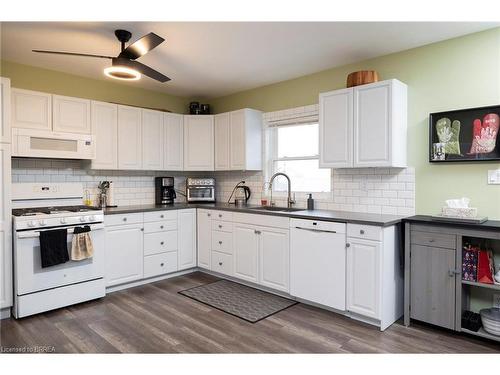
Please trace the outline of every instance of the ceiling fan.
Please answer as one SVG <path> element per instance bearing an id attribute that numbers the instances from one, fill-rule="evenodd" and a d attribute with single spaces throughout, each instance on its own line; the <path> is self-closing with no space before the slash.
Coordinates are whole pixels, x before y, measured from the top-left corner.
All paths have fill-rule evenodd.
<path id="1" fill-rule="evenodd" d="M 88 54 L 67 52 L 42 50 L 32 50 L 32 52 L 65 55 L 110 59 L 113 65 L 104 69 L 104 74 L 112 78 L 124 80 L 137 80 L 141 78 L 141 73 L 162 83 L 170 81 L 170 78 L 155 70 L 135 60 L 150 51 L 166 40 L 152 32 L 144 36 L 135 42 L 125 47 L 125 43 L 130 40 L 132 33 L 126 30 L 115 30 L 115 35 L 121 43 L 121 51 L 119 55 L 115 57 L 109 56 Z"/>

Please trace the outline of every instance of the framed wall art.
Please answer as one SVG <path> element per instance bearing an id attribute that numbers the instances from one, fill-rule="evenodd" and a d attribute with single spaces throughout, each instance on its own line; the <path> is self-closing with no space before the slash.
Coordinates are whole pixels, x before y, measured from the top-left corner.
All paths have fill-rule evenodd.
<path id="1" fill-rule="evenodd" d="M 500 105 L 494 106 L 482 107 L 449 111 L 429 114 L 429 161 L 438 163 L 442 162 L 487 161 L 500 161 L 500 140 L 498 136 L 500 124 Z"/>

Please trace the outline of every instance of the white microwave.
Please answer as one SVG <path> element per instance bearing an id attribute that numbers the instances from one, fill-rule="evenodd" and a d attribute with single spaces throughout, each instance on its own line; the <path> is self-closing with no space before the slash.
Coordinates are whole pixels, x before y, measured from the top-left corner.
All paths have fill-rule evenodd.
<path id="1" fill-rule="evenodd" d="M 87 134 L 65 133 L 31 129 L 12 128 L 12 156 L 27 157 L 53 158 L 74 159 L 95 159 L 95 144 L 92 135 Z"/>

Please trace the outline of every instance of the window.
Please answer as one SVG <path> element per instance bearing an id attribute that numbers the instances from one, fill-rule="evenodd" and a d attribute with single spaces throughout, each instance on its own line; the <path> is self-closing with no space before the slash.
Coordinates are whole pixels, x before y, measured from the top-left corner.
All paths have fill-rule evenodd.
<path id="1" fill-rule="evenodd" d="M 316 193 L 320 192 L 327 193 L 331 192 L 331 170 L 327 169 L 319 168 L 319 123 L 315 120 L 305 123 L 277 125 L 276 126 L 270 125 L 267 132 L 268 136 L 267 140 L 268 160 L 266 175 L 268 182 L 273 173 L 280 172 L 286 173 L 290 178 L 292 183 L 292 191 L 297 192 L 312 192 Z M 285 178 L 278 177 L 273 184 L 273 192 L 283 192 L 287 190 L 287 182 Z"/>

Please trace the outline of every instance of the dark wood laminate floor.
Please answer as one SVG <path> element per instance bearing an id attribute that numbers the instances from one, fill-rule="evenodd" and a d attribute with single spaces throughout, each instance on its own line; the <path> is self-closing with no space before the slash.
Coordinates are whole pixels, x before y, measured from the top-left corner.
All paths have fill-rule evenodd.
<path id="1" fill-rule="evenodd" d="M 187 298 L 176 292 L 212 281 L 215 277 L 198 272 L 110 294 L 102 299 L 18 320 L 12 319 L 3 320 L 0 324 L 0 343 L 4 352 L 13 347 L 50 346 L 57 352 L 113 353 L 117 352 L 140 353 L 500 353 L 500 344 L 457 334 L 423 325 L 412 325 L 409 329 L 397 323 L 381 333 L 377 328 L 327 311 L 301 304 L 293 306 L 257 323 L 252 324 Z"/>

